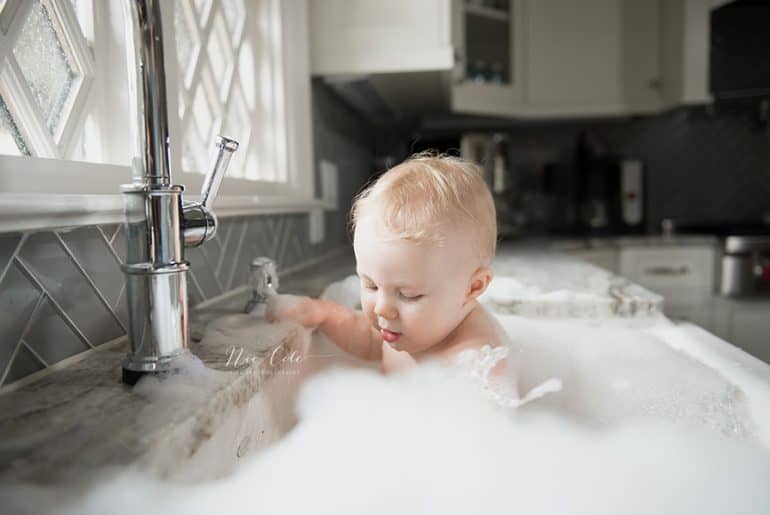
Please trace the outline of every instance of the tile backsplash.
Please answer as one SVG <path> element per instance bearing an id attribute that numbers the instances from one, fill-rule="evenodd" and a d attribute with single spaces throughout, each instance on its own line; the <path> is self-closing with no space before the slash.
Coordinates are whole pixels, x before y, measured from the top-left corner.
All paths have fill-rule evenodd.
<path id="1" fill-rule="evenodd" d="M 123 226 L 106 225 L 0 236 L 0 332 L 4 336 L 0 346 L 0 368 L 3 372 L 2 384 L 7 384 L 68 357 L 124 335 L 128 326 L 124 273 L 119 269 L 125 254 Z M 280 269 L 291 268 L 329 252 L 338 241 L 309 246 L 307 232 L 307 215 L 296 214 L 223 219 L 216 236 L 204 246 L 185 250 L 191 265 L 187 284 L 192 305 L 247 283 L 250 262 L 255 256 L 265 255 L 275 260 Z"/>
<path id="2" fill-rule="evenodd" d="M 757 111 L 745 106 L 718 105 L 681 107 L 657 115 L 612 118 L 545 120 L 511 120 L 458 116 L 442 119 L 419 131 L 395 129 L 378 139 L 387 142 L 379 154 L 399 160 L 413 149 L 438 148 L 444 151 L 458 151 L 462 133 L 500 133 L 509 137 L 511 156 L 508 179 L 520 195 L 533 193 L 534 200 L 550 200 L 536 197 L 545 190 L 547 168 L 552 165 L 574 170 L 577 140 L 581 134 L 587 134 L 597 155 L 641 160 L 645 168 L 646 181 L 647 231 L 659 233 L 662 220 L 668 218 L 681 222 L 757 220 L 770 213 L 770 123 L 759 119 Z M 533 217 L 544 206 L 524 204 L 520 197 L 519 204 L 511 206 Z"/>
<path id="3" fill-rule="evenodd" d="M 127 251 L 122 225 L 101 225 L 33 232 L 0 234 L 0 388 L 69 357 L 125 335 L 128 325 L 124 273 L 119 269 Z M 185 255 L 192 265 L 187 280 L 191 306 L 246 284 L 251 260 L 257 256 L 267 256 L 275 261 L 280 271 L 300 267 L 349 245 L 346 227 L 349 199 L 362 187 L 372 170 L 373 156 L 369 126 L 319 82 L 313 82 L 314 147 L 316 160 L 325 159 L 338 164 L 340 209 L 325 212 L 326 235 L 322 243 L 310 244 L 308 215 L 304 213 L 223 218 L 214 239 L 199 248 L 186 249 Z"/>
<path id="4" fill-rule="evenodd" d="M 659 232 L 661 219 L 669 218 L 680 221 L 724 221 L 760 218 L 770 211 L 770 128 L 760 126 L 751 116 L 752 112 L 713 112 L 703 107 L 673 109 L 669 112 L 653 116 L 517 127 L 511 128 L 510 132 L 518 161 L 514 167 L 551 162 L 571 162 L 574 158 L 575 142 L 580 131 L 588 131 L 607 154 L 643 160 L 647 174 L 647 224 L 650 231 Z"/>

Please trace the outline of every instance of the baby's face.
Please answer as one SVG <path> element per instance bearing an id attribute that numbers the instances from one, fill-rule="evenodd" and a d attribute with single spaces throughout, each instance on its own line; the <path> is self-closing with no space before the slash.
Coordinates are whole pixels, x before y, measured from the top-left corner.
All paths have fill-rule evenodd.
<path id="1" fill-rule="evenodd" d="M 357 223 L 354 239 L 354 247 L 361 284 L 361 302 L 363 311 L 370 322 L 393 347 L 413 354 L 421 352 L 444 341 L 468 313 L 468 291 L 472 274 L 475 268 L 467 235 L 461 233 L 448 235 L 446 246 L 438 247 L 429 243 L 417 243 L 405 240 L 390 240 L 387 233 L 378 225 L 375 217 L 365 217 Z"/>

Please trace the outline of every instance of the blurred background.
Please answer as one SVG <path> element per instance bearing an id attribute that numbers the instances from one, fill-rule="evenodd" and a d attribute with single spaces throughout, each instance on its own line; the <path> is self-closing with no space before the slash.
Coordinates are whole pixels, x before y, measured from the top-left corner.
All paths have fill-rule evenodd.
<path id="1" fill-rule="evenodd" d="M 529 235 L 617 235 L 661 232 L 661 222 L 668 219 L 681 228 L 722 230 L 727 223 L 761 230 L 770 216 L 770 107 L 767 96 L 770 91 L 770 3 L 761 1 L 670 1 L 613 0 L 588 2 L 483 0 L 466 0 L 445 5 L 441 2 L 319 2 L 311 4 L 312 71 L 372 125 L 377 172 L 418 151 L 429 149 L 460 155 L 481 162 L 498 201 L 502 238 Z"/>

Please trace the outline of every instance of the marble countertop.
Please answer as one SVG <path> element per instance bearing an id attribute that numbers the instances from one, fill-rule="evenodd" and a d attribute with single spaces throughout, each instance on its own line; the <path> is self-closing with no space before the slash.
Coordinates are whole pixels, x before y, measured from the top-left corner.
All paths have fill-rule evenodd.
<path id="1" fill-rule="evenodd" d="M 59 481 L 106 466 L 125 466 L 139 462 L 159 446 L 172 445 L 179 454 L 190 453 L 212 430 L 211 408 L 221 415 L 231 406 L 249 398 L 262 387 L 265 367 L 271 367 L 262 360 L 246 363 L 236 369 L 228 368 L 227 362 L 229 349 L 225 343 L 199 343 L 207 321 L 240 311 L 248 298 L 248 291 L 242 289 L 221 302 L 191 312 L 191 350 L 209 368 L 231 372 L 224 386 L 211 394 L 205 408 L 198 404 L 182 405 L 161 415 L 150 433 L 138 423 L 149 401 L 120 382 L 120 363 L 128 348 L 125 340 L 87 352 L 74 363 L 49 371 L 43 376 L 0 394 L 0 482 L 27 481 L 45 484 Z M 500 312 L 542 317 L 626 317 L 659 312 L 662 298 L 596 267 L 565 255 L 536 249 L 505 245 L 501 247 L 494 265 L 497 281 L 486 297 Z M 343 255 L 281 279 L 280 292 L 318 296 L 324 287 L 356 272 L 353 255 Z M 243 342 L 254 347 L 254 351 L 281 344 L 287 333 L 268 332 L 267 341 Z"/>
<path id="2" fill-rule="evenodd" d="M 105 467 L 136 465 L 149 462 L 155 450 L 163 449 L 180 456 L 190 455 L 212 432 L 217 422 L 211 420 L 210 413 L 215 412 L 224 415 L 243 398 L 249 398 L 260 389 L 267 367 L 273 367 L 268 361 L 246 362 L 233 366 L 227 363 L 229 348 L 209 343 L 205 346 L 192 341 L 189 348 L 209 369 L 227 371 L 227 378 L 211 391 L 205 402 L 181 400 L 173 403 L 173 409 L 157 410 L 152 407 L 153 400 L 137 393 L 129 386 L 122 384 L 120 364 L 127 352 L 127 342 L 123 341 L 88 353 L 81 359 L 17 389 L 0 395 L 0 482 L 21 481 L 45 484 L 83 478 L 93 470 Z M 267 335 L 268 342 L 259 342 L 259 346 L 282 344 L 281 335 Z M 249 351 L 256 342 L 246 341 L 243 346 Z"/>
<path id="3" fill-rule="evenodd" d="M 229 374 L 203 402 L 177 402 L 172 410 L 153 410 L 151 428 L 145 424 L 148 410 L 152 409 L 152 401 L 121 382 L 120 364 L 127 351 L 126 339 L 87 352 L 65 367 L 48 371 L 36 380 L 0 394 L 0 483 L 16 481 L 50 484 L 79 479 L 103 467 L 153 466 L 152 456 L 156 448 L 183 456 L 192 454 L 214 431 L 217 421 L 210 416 L 215 413 L 222 418 L 265 386 L 265 378 L 279 376 L 276 371 L 283 363 L 272 364 L 266 359 L 244 361 L 235 365 L 228 361 L 231 349 L 227 343 L 211 339 L 200 342 L 205 325 L 211 320 L 241 312 L 250 295 L 244 288 L 233 295 L 207 307 L 190 310 L 191 351 L 209 368 Z M 328 283 L 343 278 L 354 270 L 353 257 L 343 257 L 281 279 L 282 291 L 317 296 Z M 290 330 L 261 332 L 261 337 L 242 341 L 247 356 L 264 355 L 264 349 L 292 343 L 293 334 Z"/>
<path id="4" fill-rule="evenodd" d="M 489 288 L 482 297 L 482 301 L 500 313 L 551 318 L 641 317 L 662 314 L 663 297 L 612 273 L 571 256 L 530 246 L 505 245 L 499 249 L 493 265 L 495 276 Z"/>
<path id="5" fill-rule="evenodd" d="M 545 246 L 554 250 L 569 251 L 573 250 L 630 247 L 665 246 L 716 246 L 720 243 L 718 237 L 705 235 L 675 235 L 668 236 L 656 235 L 618 236 L 599 238 L 550 238 Z M 536 243 L 535 245 L 542 247 L 543 243 Z"/>

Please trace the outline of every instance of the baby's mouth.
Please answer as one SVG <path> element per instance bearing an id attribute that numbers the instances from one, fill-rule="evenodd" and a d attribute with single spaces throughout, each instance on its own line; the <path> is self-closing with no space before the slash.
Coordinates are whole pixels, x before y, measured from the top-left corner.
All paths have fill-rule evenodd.
<path id="1" fill-rule="evenodd" d="M 383 339 L 384 340 L 389 343 L 393 343 L 400 339 L 402 333 L 393 332 L 386 329 L 381 328 L 380 333 Z"/>

